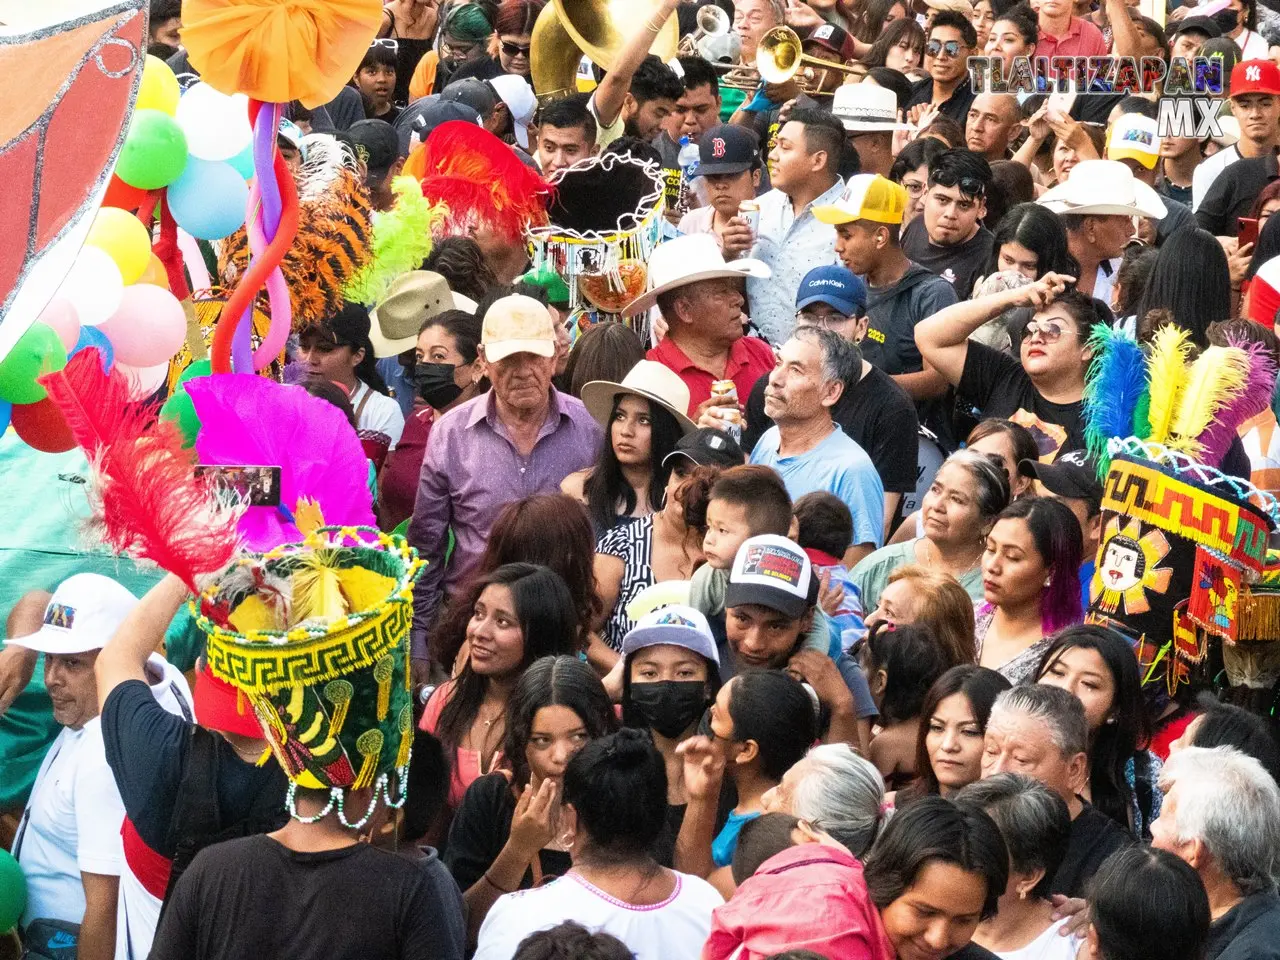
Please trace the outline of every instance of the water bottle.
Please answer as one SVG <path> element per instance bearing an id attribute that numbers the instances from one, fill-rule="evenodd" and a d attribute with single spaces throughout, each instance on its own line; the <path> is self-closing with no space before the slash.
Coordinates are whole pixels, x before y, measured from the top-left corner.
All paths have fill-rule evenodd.
<path id="1" fill-rule="evenodd" d="M 684 213 L 688 208 L 688 195 L 692 179 L 695 177 L 700 160 L 700 152 L 696 143 L 691 142 L 690 138 L 686 135 L 681 137 L 679 141 L 680 147 L 677 158 L 677 163 L 681 171 L 680 197 L 678 203 L 679 212 Z"/>

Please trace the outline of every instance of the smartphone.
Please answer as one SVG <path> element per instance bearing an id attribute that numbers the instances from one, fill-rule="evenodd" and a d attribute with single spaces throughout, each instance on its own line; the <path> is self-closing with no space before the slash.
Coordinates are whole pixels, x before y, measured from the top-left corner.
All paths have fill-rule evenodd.
<path id="1" fill-rule="evenodd" d="M 1259 232 L 1259 221 L 1255 218 L 1238 218 L 1237 222 L 1238 228 L 1237 232 L 1238 246 L 1242 247 L 1246 244 L 1256 243 Z"/>
<path id="2" fill-rule="evenodd" d="M 278 507 L 281 501 L 281 466 L 229 465 L 197 465 L 195 469 L 195 476 L 209 478 L 223 496 L 236 502 L 254 506 Z"/>

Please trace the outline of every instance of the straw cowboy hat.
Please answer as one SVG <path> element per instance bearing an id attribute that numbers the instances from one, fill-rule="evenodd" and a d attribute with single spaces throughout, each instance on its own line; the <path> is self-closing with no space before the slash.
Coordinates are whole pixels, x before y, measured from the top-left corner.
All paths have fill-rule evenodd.
<path id="1" fill-rule="evenodd" d="M 371 324 L 370 337 L 376 358 L 392 357 L 415 347 L 422 322 L 446 311 L 456 309 L 474 314 L 477 306 L 471 299 L 451 291 L 444 277 L 436 272 L 419 270 L 403 274 L 394 281 L 384 299 L 370 312 Z"/>
<path id="2" fill-rule="evenodd" d="M 1138 216 L 1156 219 L 1164 218 L 1168 210 L 1154 189 L 1138 180 L 1124 163 L 1116 160 L 1086 160 L 1080 162 L 1071 170 L 1067 180 L 1044 193 L 1037 202 L 1057 214 Z"/>
<path id="3" fill-rule="evenodd" d="M 662 293 L 701 281 L 723 278 L 754 278 L 765 279 L 771 276 L 771 269 L 762 261 L 748 258 L 726 262 L 713 235 L 708 233 L 682 236 L 660 244 L 651 255 L 648 264 L 649 290 L 626 306 L 623 311 L 624 315 L 633 315 L 647 310 L 654 305 Z"/>
<path id="4" fill-rule="evenodd" d="M 636 395 L 660 406 L 675 417 L 683 435 L 688 435 L 698 429 L 686 414 L 690 398 L 688 387 L 676 373 L 662 363 L 641 359 L 631 369 L 620 383 L 609 381 L 590 381 L 582 387 L 580 397 L 587 410 L 599 422 L 607 428 L 616 398 L 622 395 Z"/>

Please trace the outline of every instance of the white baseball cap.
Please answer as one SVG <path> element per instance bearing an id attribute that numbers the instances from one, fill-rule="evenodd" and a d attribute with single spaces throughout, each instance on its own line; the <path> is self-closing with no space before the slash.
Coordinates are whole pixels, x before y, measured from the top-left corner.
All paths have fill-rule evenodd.
<path id="1" fill-rule="evenodd" d="M 68 655 L 102 649 L 115 634 L 138 600 L 128 589 L 110 578 L 95 573 L 82 573 L 70 577 L 58 586 L 46 607 L 40 631 L 25 637 L 11 638 L 6 642 L 47 654 Z"/>
<path id="2" fill-rule="evenodd" d="M 705 616 L 695 609 L 684 605 L 668 605 L 645 615 L 624 637 L 621 653 L 626 657 L 638 650 L 655 645 L 672 645 L 690 650 L 719 666 L 719 657 L 714 637 Z"/>
<path id="3" fill-rule="evenodd" d="M 537 107 L 537 101 L 533 90 L 525 78 L 512 74 L 504 74 L 487 81 L 506 105 L 512 117 L 515 138 L 519 146 L 527 150 L 529 146 L 528 128 L 534 117 Z"/>
<path id="4" fill-rule="evenodd" d="M 731 570 L 725 598 L 726 608 L 742 605 L 759 605 L 775 610 L 792 619 L 799 619 L 817 602 L 818 582 L 813 574 L 811 562 L 804 550 L 791 540 L 777 535 L 759 535 L 748 539 L 740 546 Z"/>

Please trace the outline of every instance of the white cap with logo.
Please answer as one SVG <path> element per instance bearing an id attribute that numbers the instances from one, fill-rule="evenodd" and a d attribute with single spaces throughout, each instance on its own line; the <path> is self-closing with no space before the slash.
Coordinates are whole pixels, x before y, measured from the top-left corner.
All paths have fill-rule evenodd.
<path id="1" fill-rule="evenodd" d="M 102 649 L 113 636 L 138 600 L 128 589 L 110 578 L 95 573 L 82 573 L 70 577 L 58 586 L 46 607 L 40 630 L 28 636 L 11 638 L 6 642 L 47 654 L 69 655 Z"/>

